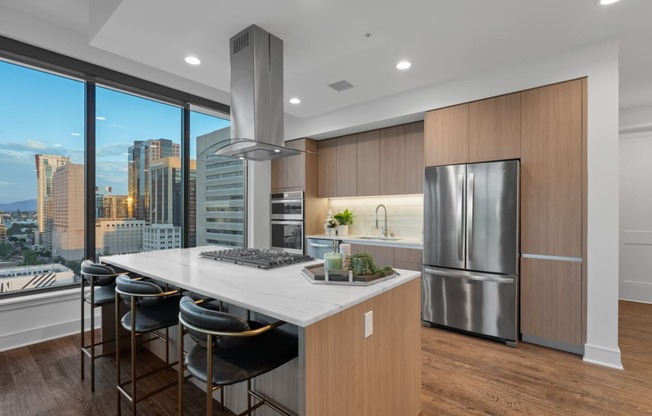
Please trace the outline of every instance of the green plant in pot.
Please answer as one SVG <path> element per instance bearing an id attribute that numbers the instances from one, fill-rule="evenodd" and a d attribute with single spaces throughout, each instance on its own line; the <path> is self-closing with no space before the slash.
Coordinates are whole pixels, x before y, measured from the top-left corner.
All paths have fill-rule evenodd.
<path id="1" fill-rule="evenodd" d="M 349 268 L 353 273 L 354 278 L 360 276 L 369 276 L 378 275 L 379 278 L 393 273 L 393 269 L 388 266 L 383 268 L 376 265 L 372 256 L 366 252 L 361 252 L 350 255 Z"/>
<path id="2" fill-rule="evenodd" d="M 352 212 L 347 209 L 334 215 L 333 218 L 339 222 L 339 224 L 337 227 L 337 235 L 348 235 L 348 226 L 352 224 L 354 216 Z"/>

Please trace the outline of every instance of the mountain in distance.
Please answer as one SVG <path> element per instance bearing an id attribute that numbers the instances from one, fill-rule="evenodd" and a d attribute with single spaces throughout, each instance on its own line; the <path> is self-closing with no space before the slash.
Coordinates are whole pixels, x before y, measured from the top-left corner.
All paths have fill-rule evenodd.
<path id="1" fill-rule="evenodd" d="M 25 211 L 36 211 L 36 207 L 37 199 L 28 199 L 30 200 L 18 201 L 10 203 L 0 203 L 0 211 L 9 211 L 9 212 L 18 210 Z"/>

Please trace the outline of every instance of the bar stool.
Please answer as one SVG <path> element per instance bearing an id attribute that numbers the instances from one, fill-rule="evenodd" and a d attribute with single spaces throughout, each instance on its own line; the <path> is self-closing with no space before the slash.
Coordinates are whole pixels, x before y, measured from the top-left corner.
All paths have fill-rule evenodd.
<path id="1" fill-rule="evenodd" d="M 284 364 L 298 356 L 298 341 L 297 337 L 278 330 L 285 322 L 281 321 L 266 326 L 253 321 L 247 321 L 226 313 L 214 310 L 197 304 L 190 298 L 184 296 L 181 300 L 179 308 L 179 340 L 183 339 L 185 326 L 196 343 L 186 355 L 185 366 L 190 375 L 186 377 L 184 373 L 183 351 L 179 348 L 179 367 L 178 384 L 179 415 L 183 416 L 183 382 L 192 376 L 206 384 L 207 402 L 207 415 L 212 415 L 212 393 L 226 386 L 246 381 L 248 393 L 247 397 L 248 408 L 238 416 L 248 415 L 261 406 L 267 405 L 278 413 L 287 416 L 292 415 L 275 403 L 252 390 L 251 380 Z M 252 406 L 252 399 L 259 401 Z"/>
<path id="2" fill-rule="evenodd" d="M 100 342 L 95 342 L 95 316 L 94 312 L 95 308 L 109 304 L 114 303 L 115 281 L 117 274 L 113 268 L 101 264 L 97 264 L 90 260 L 84 260 L 81 265 L 81 275 L 82 279 L 81 288 L 81 330 L 80 334 L 81 342 L 80 350 L 81 366 L 81 379 L 83 380 L 85 376 L 85 356 L 90 357 L 91 377 L 91 391 L 95 391 L 95 369 L 94 364 L 96 359 L 111 354 L 109 353 L 95 354 L 96 348 L 110 342 L 114 341 L 114 339 L 104 340 Z M 85 329 L 85 304 L 89 304 L 91 309 L 90 320 L 91 325 L 90 338 L 90 344 L 86 344 Z M 85 286 L 88 281 L 90 289 L 86 295 L 85 291 Z"/>
<path id="3" fill-rule="evenodd" d="M 120 320 L 118 308 L 116 307 L 116 333 L 120 332 L 120 326 L 130 332 L 131 348 L 131 357 L 130 380 L 121 381 L 121 368 L 119 338 L 118 336 L 116 342 L 117 415 L 121 414 L 122 395 L 131 403 L 132 415 L 136 416 L 136 409 L 137 403 L 175 385 L 176 382 L 169 383 L 154 390 L 137 397 L 137 381 L 161 371 L 170 369 L 176 362 L 170 364 L 169 355 L 169 327 L 177 325 L 179 308 L 180 290 L 164 290 L 160 285 L 142 278 L 131 278 L 125 275 L 121 275 L 116 278 L 115 299 L 117 306 L 120 295 L 129 304 L 130 310 Z M 157 339 L 164 340 L 166 348 L 166 364 L 159 368 L 136 377 L 136 361 L 137 339 L 141 335 L 141 344 Z M 142 334 L 151 334 L 155 337 L 148 340 L 142 340 Z M 165 337 L 154 331 L 165 329 Z M 125 388 L 127 384 L 131 384 L 130 393 Z"/>

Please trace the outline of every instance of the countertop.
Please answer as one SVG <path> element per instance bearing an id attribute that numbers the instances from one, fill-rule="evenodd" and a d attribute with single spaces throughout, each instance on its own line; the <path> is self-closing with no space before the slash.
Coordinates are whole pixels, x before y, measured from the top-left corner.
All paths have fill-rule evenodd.
<path id="1" fill-rule="evenodd" d="M 421 238 L 399 237 L 395 237 L 399 240 L 388 240 L 376 239 L 361 235 L 308 235 L 307 238 L 320 239 L 337 240 L 344 243 L 357 244 L 361 244 L 404 248 L 423 249 L 423 242 Z"/>
<path id="2" fill-rule="evenodd" d="M 370 286 L 343 286 L 311 284 L 300 272 L 303 267 L 321 262 L 315 261 L 266 270 L 228 263 L 200 257 L 199 252 L 220 249 L 214 245 L 193 248 L 165 250 L 101 257 L 102 262 L 214 298 L 300 326 L 305 327 L 410 281 L 421 277 L 419 272 L 398 269 L 399 276 Z"/>

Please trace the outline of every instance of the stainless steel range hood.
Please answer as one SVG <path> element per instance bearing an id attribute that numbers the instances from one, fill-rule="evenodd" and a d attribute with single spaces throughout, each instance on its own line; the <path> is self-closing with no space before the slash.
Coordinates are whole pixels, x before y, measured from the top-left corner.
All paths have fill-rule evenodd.
<path id="1" fill-rule="evenodd" d="M 259 161 L 267 160 L 294 155 L 302 152 L 284 146 L 284 129 L 283 125 L 284 111 L 283 82 L 283 41 L 255 25 L 252 25 L 230 39 L 231 115 L 231 143 L 219 149 L 216 155 Z"/>

